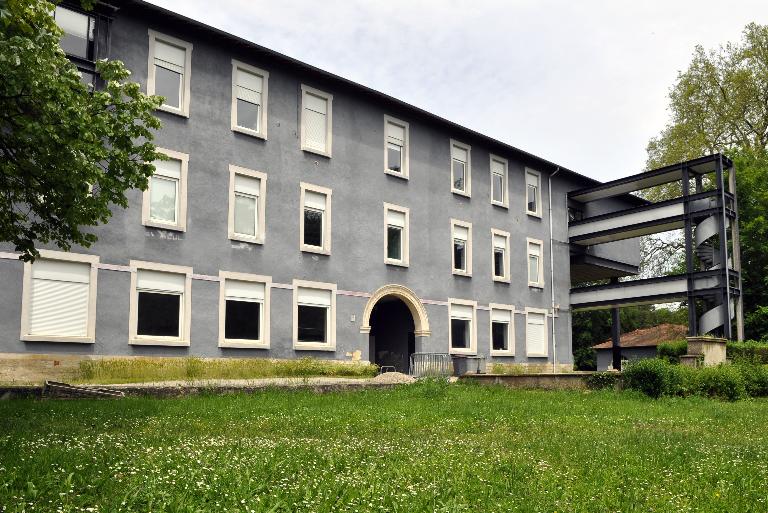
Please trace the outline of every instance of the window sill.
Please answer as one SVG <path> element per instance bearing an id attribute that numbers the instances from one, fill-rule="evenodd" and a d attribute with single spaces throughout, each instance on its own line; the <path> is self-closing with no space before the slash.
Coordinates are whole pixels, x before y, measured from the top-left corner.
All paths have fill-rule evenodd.
<path id="1" fill-rule="evenodd" d="M 259 349 L 269 349 L 270 347 L 269 342 L 260 342 L 251 340 L 241 339 L 227 339 L 219 342 L 218 347 L 225 348 Z"/>
<path id="2" fill-rule="evenodd" d="M 510 278 L 506 277 L 500 277 L 494 276 L 493 279 L 493 281 L 499 283 L 510 284 L 511 282 Z"/>
<path id="3" fill-rule="evenodd" d="M 257 132 L 257 131 L 235 125 L 231 127 L 232 132 L 236 132 L 256 138 L 266 141 L 267 139 L 267 134 L 262 132 Z"/>
<path id="4" fill-rule="evenodd" d="M 157 110 L 182 117 L 189 118 L 189 113 L 177 108 L 172 107 L 164 105 L 161 105 Z"/>
<path id="5" fill-rule="evenodd" d="M 264 237 L 253 237 L 245 235 L 239 235 L 234 233 L 230 233 L 228 238 L 233 241 L 245 242 L 255 244 L 264 244 Z"/>
<path id="6" fill-rule="evenodd" d="M 528 353 L 527 352 L 526 357 L 531 358 L 548 358 L 549 355 L 548 354 L 536 353 Z"/>
<path id="7" fill-rule="evenodd" d="M 407 173 L 398 173 L 388 169 L 385 169 L 384 173 L 390 176 L 391 176 L 404 180 L 409 180 L 409 177 Z"/>
<path id="8" fill-rule="evenodd" d="M 464 191 L 452 188 L 451 192 L 456 195 L 461 196 L 468 198 L 471 198 L 471 193 L 469 192 Z"/>
<path id="9" fill-rule="evenodd" d="M 505 350 L 491 350 L 490 353 L 491 356 L 506 357 L 514 357 L 515 355 L 514 351 Z"/>
<path id="10" fill-rule="evenodd" d="M 304 146 L 300 148 L 305 152 L 310 153 L 328 158 L 332 158 L 332 154 L 329 152 L 324 151 Z"/>
<path id="11" fill-rule="evenodd" d="M 510 208 L 509 207 L 508 203 L 504 203 L 498 202 L 492 200 L 491 203 L 494 206 L 506 209 Z"/>
<path id="12" fill-rule="evenodd" d="M 35 335 L 21 335 L 19 340 L 27 342 L 45 342 L 68 343 L 72 343 L 91 344 L 95 343 L 95 339 L 90 337 L 75 337 L 57 336 Z"/>
<path id="13" fill-rule="evenodd" d="M 304 245 L 302 244 L 300 248 L 302 252 L 325 255 L 327 256 L 331 255 L 331 251 L 320 247 Z"/>
<path id="14" fill-rule="evenodd" d="M 449 354 L 473 356 L 477 355 L 477 351 L 472 349 L 467 349 L 449 348 Z"/>
<path id="15" fill-rule="evenodd" d="M 458 276 L 470 278 L 472 277 L 472 273 L 471 272 L 463 271 L 459 271 L 454 269 L 452 272 L 453 275 Z"/>
<path id="16" fill-rule="evenodd" d="M 527 211 L 526 212 L 528 216 L 540 219 L 542 218 L 542 214 L 537 212 Z"/>
<path id="17" fill-rule="evenodd" d="M 297 351 L 305 350 L 306 351 L 327 351 L 332 352 L 336 350 L 335 346 L 323 343 L 304 343 L 294 342 L 293 349 Z"/>
<path id="18" fill-rule="evenodd" d="M 181 340 L 172 338 L 156 337 L 155 338 L 149 337 L 146 338 L 142 337 L 137 337 L 129 339 L 129 345 L 139 345 L 162 346 L 173 346 L 186 347 L 190 346 L 190 342 L 186 340 Z"/>
<path id="19" fill-rule="evenodd" d="M 147 220 L 142 223 L 145 227 L 152 228 L 157 228 L 166 230 L 182 232 L 186 232 L 186 228 L 178 225 L 173 225 L 156 222 L 149 220 Z"/>
<path id="20" fill-rule="evenodd" d="M 410 263 L 396 260 L 386 259 L 385 260 L 385 264 L 388 265 L 400 267 L 404 268 L 408 268 Z"/>
<path id="21" fill-rule="evenodd" d="M 529 288 L 542 289 L 542 290 L 544 289 L 544 285 L 540 283 L 535 283 L 529 282 L 528 284 Z"/>

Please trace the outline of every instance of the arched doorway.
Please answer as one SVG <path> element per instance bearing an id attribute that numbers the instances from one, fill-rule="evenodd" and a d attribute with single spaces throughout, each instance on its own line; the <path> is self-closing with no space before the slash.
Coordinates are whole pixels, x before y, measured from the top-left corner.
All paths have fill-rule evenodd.
<path id="1" fill-rule="evenodd" d="M 365 307 L 360 331 L 369 335 L 369 360 L 375 364 L 391 366 L 401 372 L 408 372 L 410 355 L 416 350 L 416 338 L 429 337 L 430 331 L 426 310 L 418 297 L 409 288 L 399 285 L 387 285 L 377 290 L 371 297 Z"/>

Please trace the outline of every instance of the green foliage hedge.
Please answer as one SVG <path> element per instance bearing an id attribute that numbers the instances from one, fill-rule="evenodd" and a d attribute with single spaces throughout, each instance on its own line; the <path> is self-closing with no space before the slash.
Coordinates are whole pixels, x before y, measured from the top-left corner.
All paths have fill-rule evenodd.
<path id="1" fill-rule="evenodd" d="M 687 353 L 687 340 L 678 340 L 676 341 L 672 341 L 660 343 L 657 347 L 657 354 L 659 358 L 669 361 L 671 363 L 679 363 L 679 358 Z"/>
<path id="2" fill-rule="evenodd" d="M 664 396 L 687 396 L 696 395 L 733 401 L 749 397 L 768 397 L 768 366 L 745 361 L 734 364 L 723 364 L 718 366 L 695 368 L 671 364 L 666 360 L 658 358 L 637 360 L 628 363 L 622 373 L 623 388 L 639 391 L 650 397 L 657 398 Z"/>
<path id="3" fill-rule="evenodd" d="M 757 364 L 768 364 L 768 342 L 746 341 L 741 342 L 727 342 L 727 356 L 737 362 L 742 361 L 746 361 Z"/>
<path id="4" fill-rule="evenodd" d="M 620 374 L 617 372 L 596 372 L 585 377 L 585 382 L 587 387 L 592 390 L 610 389 L 615 388 L 619 380 Z"/>

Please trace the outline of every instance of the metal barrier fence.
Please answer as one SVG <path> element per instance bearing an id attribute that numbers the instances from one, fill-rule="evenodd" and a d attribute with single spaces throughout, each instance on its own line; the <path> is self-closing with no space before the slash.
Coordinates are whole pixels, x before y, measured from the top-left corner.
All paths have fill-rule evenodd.
<path id="1" fill-rule="evenodd" d="M 410 358 L 410 365 L 409 374 L 415 377 L 446 377 L 452 375 L 453 371 L 453 365 L 451 356 L 446 353 L 413 353 Z"/>

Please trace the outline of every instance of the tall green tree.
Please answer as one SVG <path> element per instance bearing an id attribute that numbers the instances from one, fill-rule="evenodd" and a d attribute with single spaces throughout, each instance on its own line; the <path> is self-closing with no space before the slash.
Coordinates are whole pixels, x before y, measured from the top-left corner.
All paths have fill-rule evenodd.
<path id="1" fill-rule="evenodd" d="M 91 227 L 109 221 L 112 206 L 127 207 L 126 190 L 133 188 L 145 189 L 154 168 L 151 162 L 162 157 L 152 143 L 152 129 L 160 129 L 160 122 L 153 114 L 162 98 L 144 95 L 136 83 L 126 82 L 129 72 L 120 61 L 100 61 L 97 70 L 106 86 L 93 92 L 81 82 L 80 74 L 61 49 L 59 43 L 62 33 L 53 18 L 54 3 L 38 0 L 0 0 L 0 243 L 12 243 L 23 260 L 31 260 L 38 255 L 37 244 L 52 242 L 67 251 L 72 245 L 89 246 L 98 240 Z"/>
<path id="2" fill-rule="evenodd" d="M 744 28 L 742 39 L 708 51 L 698 45 L 687 69 L 680 73 L 669 94 L 670 123 L 648 145 L 648 169 L 654 168 L 716 152 L 726 153 L 734 160 L 739 204 L 745 314 L 747 338 L 763 338 L 768 324 L 768 254 L 765 247 L 768 234 L 768 127 L 768 26 L 751 23 Z M 653 188 L 644 194 L 648 199 L 659 200 L 681 194 L 674 186 Z"/>

